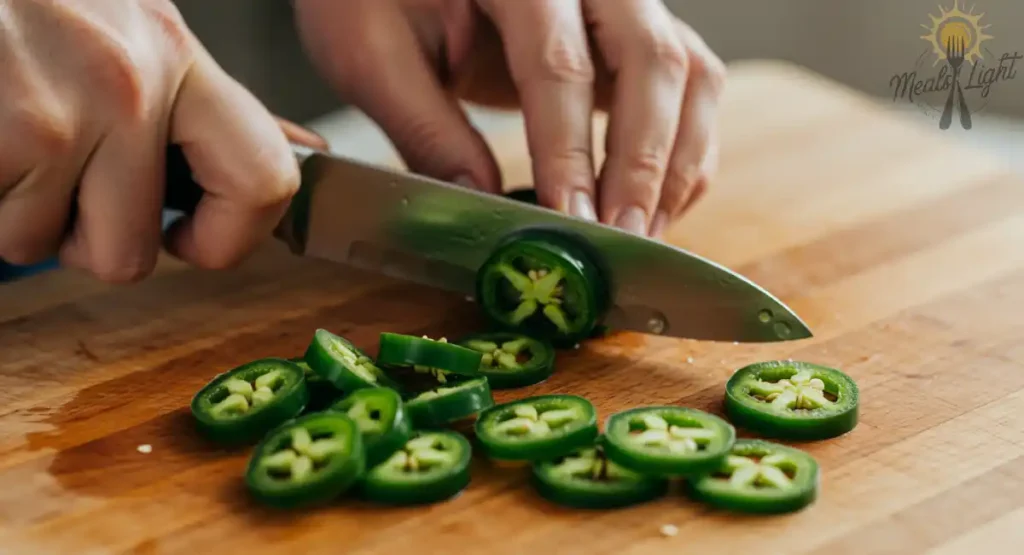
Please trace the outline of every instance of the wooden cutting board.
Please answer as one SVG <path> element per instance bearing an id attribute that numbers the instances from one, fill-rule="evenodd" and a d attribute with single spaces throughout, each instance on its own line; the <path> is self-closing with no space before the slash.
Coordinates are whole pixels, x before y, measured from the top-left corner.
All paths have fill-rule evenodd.
<path id="1" fill-rule="evenodd" d="M 780 296 L 807 320 L 817 336 L 809 341 L 755 346 L 703 343 L 620 333 L 560 356 L 558 373 L 546 384 L 498 396 L 499 400 L 549 391 L 587 395 L 604 415 L 644 403 L 675 403 L 718 412 L 724 383 L 734 369 L 757 360 L 791 357 L 838 366 L 858 379 L 863 393 L 861 425 L 846 437 L 804 446 L 824 467 L 821 500 L 801 513 L 771 519 L 718 514 L 678 496 L 628 510 L 593 512 L 565 510 L 538 499 L 520 473 L 496 470 L 477 460 L 470 489 L 454 501 L 423 509 L 381 509 L 347 502 L 319 511 L 279 515 L 250 503 L 240 479 L 247 456 L 214 450 L 195 438 L 187 406 L 192 394 L 214 374 L 254 358 L 300 354 L 315 327 L 327 327 L 372 350 L 379 331 L 454 335 L 473 328 L 476 311 L 462 299 L 313 261 L 294 260 L 273 246 L 233 273 L 204 273 L 164 260 L 157 275 L 136 287 L 110 288 L 69 273 L 54 273 L 0 288 L 0 550 L 4 553 L 358 553 L 671 553 L 728 554 L 1011 553 L 1024 541 L 1024 269 L 1024 184 L 992 160 L 927 129 L 883 112 L 852 92 L 786 64 L 748 63 L 734 66 L 724 105 L 722 172 L 711 193 L 671 234 L 674 242 L 733 267 Z M 529 181 L 529 167 L 520 134 L 494 137 L 509 182 Z M 658 533 L 665 523 L 679 526 L 675 538 Z"/>

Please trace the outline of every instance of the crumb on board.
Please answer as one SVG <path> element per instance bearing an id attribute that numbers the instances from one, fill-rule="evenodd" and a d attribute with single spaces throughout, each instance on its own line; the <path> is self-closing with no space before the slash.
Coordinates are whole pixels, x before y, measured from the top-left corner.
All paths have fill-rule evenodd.
<path id="1" fill-rule="evenodd" d="M 142 444 L 137 447 L 137 451 L 140 453 L 147 454 L 152 452 L 152 446 L 149 444 Z"/>
<path id="2" fill-rule="evenodd" d="M 693 364 L 694 360 L 695 359 L 691 356 L 689 358 L 688 356 L 686 360 L 688 364 Z"/>
<path id="3" fill-rule="evenodd" d="M 666 524 L 661 527 L 660 531 L 663 536 L 668 537 L 673 537 L 677 535 L 679 531 L 678 527 L 674 525 L 670 524 Z"/>

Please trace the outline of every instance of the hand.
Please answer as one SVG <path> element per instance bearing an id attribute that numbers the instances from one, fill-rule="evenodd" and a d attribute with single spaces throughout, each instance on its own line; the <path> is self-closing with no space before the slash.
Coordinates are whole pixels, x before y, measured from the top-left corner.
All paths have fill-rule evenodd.
<path id="1" fill-rule="evenodd" d="M 173 253 L 202 268 L 221 268 L 235 264 L 272 230 L 298 186 L 298 166 L 288 146 L 285 131 L 253 96 L 221 70 L 190 32 L 170 0 L 19 0 L 0 3 L 0 258 L 16 264 L 30 264 L 58 254 L 64 264 L 88 270 L 106 281 L 123 282 L 140 279 L 152 271 L 162 242 L 163 156 L 169 141 L 181 145 L 206 193 L 193 217 L 179 222 L 169 233 L 166 244 Z"/>
<path id="2" fill-rule="evenodd" d="M 541 204 L 587 219 L 596 219 L 641 234 L 658 234 L 702 195 L 717 165 L 717 104 L 724 79 L 724 65 L 691 28 L 673 16 L 659 0 L 295 0 L 299 25 L 308 52 L 328 81 L 346 98 L 382 126 L 412 171 L 498 193 L 503 187 L 493 154 L 454 101 L 458 98 L 493 107 L 522 107 L 537 193 Z M 594 108 L 610 112 L 605 162 L 598 176 L 594 173 L 591 121 Z"/>

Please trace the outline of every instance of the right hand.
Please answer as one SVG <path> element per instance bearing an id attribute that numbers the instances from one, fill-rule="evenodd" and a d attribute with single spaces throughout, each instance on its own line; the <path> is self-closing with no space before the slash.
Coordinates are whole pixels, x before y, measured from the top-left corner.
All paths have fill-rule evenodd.
<path id="1" fill-rule="evenodd" d="M 179 221 L 166 237 L 169 252 L 203 269 L 234 266 L 273 230 L 298 186 L 298 167 L 281 126 L 255 98 L 217 65 L 191 32 L 170 0 L 18 0 L 0 3 L 0 258 L 15 264 L 31 264 L 59 254 L 62 264 L 86 270 L 108 282 L 129 282 L 143 278 L 153 270 L 162 241 L 161 219 L 164 179 L 164 155 L 168 142 L 181 145 L 205 193 L 193 217 Z"/>

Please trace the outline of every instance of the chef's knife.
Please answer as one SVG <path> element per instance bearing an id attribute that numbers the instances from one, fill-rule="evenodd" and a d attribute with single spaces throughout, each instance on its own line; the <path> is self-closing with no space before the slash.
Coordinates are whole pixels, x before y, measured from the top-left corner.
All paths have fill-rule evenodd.
<path id="1" fill-rule="evenodd" d="M 320 258 L 393 277 L 472 296 L 475 291 L 475 272 L 501 240 L 511 233 L 527 228 L 550 228 L 575 235 L 599 256 L 610 283 L 613 304 L 604 323 L 611 328 L 703 340 L 750 342 L 784 341 L 811 337 L 810 329 L 780 300 L 747 279 L 711 261 L 668 244 L 624 232 L 610 226 L 586 222 L 549 209 L 416 175 L 294 146 L 301 169 L 301 187 L 275 233 L 297 255 Z M 179 146 L 168 149 L 165 207 L 191 213 L 202 195 Z"/>

